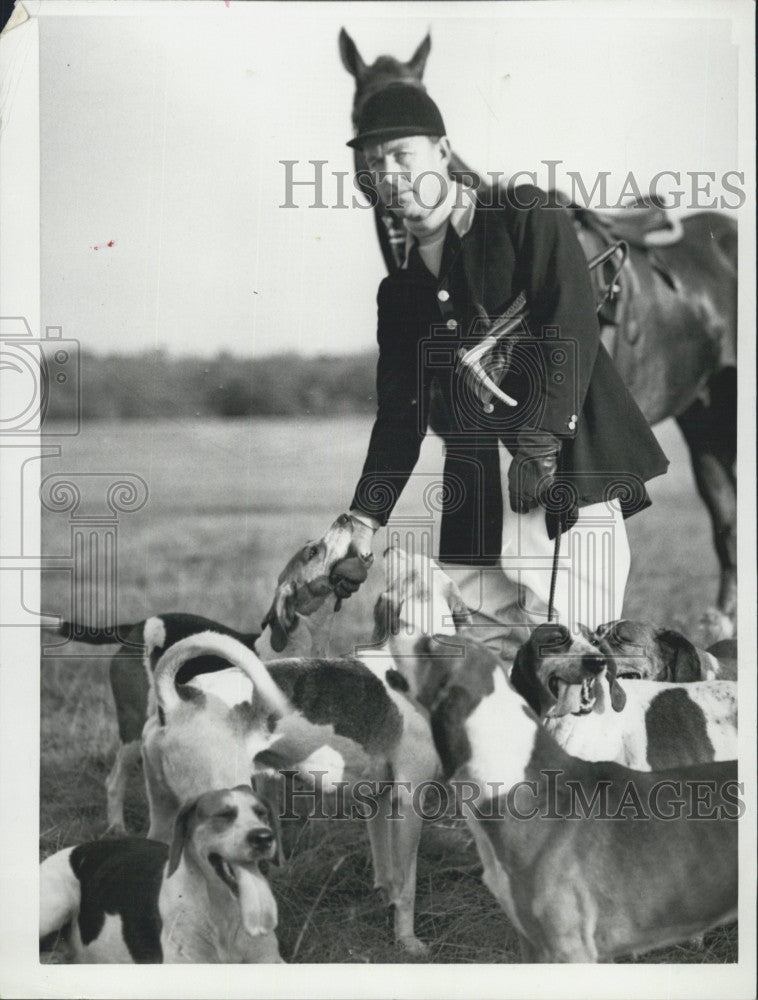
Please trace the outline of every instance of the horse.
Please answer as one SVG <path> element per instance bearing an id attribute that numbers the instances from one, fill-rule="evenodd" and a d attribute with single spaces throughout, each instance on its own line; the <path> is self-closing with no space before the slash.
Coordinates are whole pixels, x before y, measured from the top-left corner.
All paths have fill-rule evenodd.
<path id="1" fill-rule="evenodd" d="M 646 199 L 644 204 L 636 203 L 632 212 L 601 213 L 564 202 L 566 209 L 572 213 L 581 245 L 588 259 L 617 239 L 623 239 L 629 251 L 618 276 L 615 300 L 600 311 L 601 338 L 646 419 L 652 425 L 673 416 L 688 446 L 697 489 L 709 513 L 721 573 L 716 610 L 705 615 L 727 635 L 733 631 L 737 602 L 736 563 L 736 492 L 737 386 L 736 363 L 737 311 L 737 228 L 734 220 L 717 212 L 703 211 L 676 221 L 676 234 L 668 233 L 668 243 L 657 236 L 673 228 L 659 200 Z M 428 33 L 407 63 L 384 54 L 368 66 L 344 27 L 338 36 L 341 61 L 356 83 L 352 112 L 353 128 L 366 99 L 392 82 L 404 82 L 425 89 L 422 79 L 432 43 Z M 383 257 L 389 273 L 401 266 L 405 235 L 401 222 L 380 207 L 361 152 L 355 150 L 354 163 L 358 185 L 374 206 L 375 223 Z M 450 162 L 451 178 L 481 190 L 484 180 L 454 152 Z M 433 403 L 429 424 L 437 434 L 444 429 L 445 414 Z M 601 299 L 607 290 L 603 268 L 592 274 Z"/>

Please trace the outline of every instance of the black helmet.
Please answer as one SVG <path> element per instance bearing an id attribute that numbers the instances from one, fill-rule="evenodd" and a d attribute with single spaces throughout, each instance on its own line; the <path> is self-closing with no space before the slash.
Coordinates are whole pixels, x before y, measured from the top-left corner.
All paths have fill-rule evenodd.
<path id="1" fill-rule="evenodd" d="M 435 103 L 426 92 L 417 86 L 397 82 L 389 85 L 370 97 L 365 103 L 359 116 L 356 136 L 346 144 L 351 148 L 360 148 L 367 142 L 377 143 L 413 135 L 444 136 L 446 131 L 440 111 Z"/>

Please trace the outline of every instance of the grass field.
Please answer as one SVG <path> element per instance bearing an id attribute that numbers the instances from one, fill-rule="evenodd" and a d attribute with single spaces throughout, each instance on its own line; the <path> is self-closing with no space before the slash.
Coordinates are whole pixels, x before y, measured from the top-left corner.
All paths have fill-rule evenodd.
<path id="1" fill-rule="evenodd" d="M 371 421 L 359 416 L 325 420 L 160 421 L 153 423 L 90 423 L 77 438 L 65 441 L 61 458 L 46 461 L 45 473 L 137 473 L 149 486 L 149 500 L 139 512 L 121 515 L 118 528 L 118 612 L 120 621 L 135 621 L 154 613 L 178 610 L 202 614 L 242 629 L 255 630 L 269 606 L 277 576 L 290 554 L 308 538 L 315 537 L 349 504 L 366 448 Z M 372 892 L 368 844 L 358 822 L 291 821 L 284 832 L 291 859 L 271 880 L 280 905 L 279 937 L 283 958 L 300 962 L 391 962 L 406 959 L 394 950 L 388 915 Z M 40 856 L 80 840 L 102 835 L 105 828 L 104 780 L 114 757 L 116 730 L 107 674 L 108 650 L 71 645 L 42 659 Z M 673 424 L 663 424 L 657 434 L 673 465 L 667 475 L 649 485 L 654 506 L 627 522 L 634 563 L 625 608 L 626 616 L 652 619 L 687 632 L 715 597 L 718 579 L 706 513 L 695 493 L 685 449 Z M 481 868 L 464 827 L 443 820 L 426 826 L 420 852 L 417 901 L 417 934 L 431 945 L 430 962 L 518 962 L 515 933 L 480 880 Z M 371 635 L 373 603 L 384 582 L 380 558 L 368 581 L 338 615 L 332 649 L 342 652 Z M 735 925 L 708 933 L 703 949 L 688 944 L 645 955 L 646 962 L 735 962 L 738 949 Z M 412 517 L 420 508 L 420 494 L 440 465 L 440 442 L 429 437 L 415 477 L 394 512 L 397 520 Z M 43 610 L 69 617 L 73 609 L 67 573 L 51 571 L 43 579 Z M 43 539 L 45 555 L 68 555 L 70 535 L 69 514 L 45 512 Z M 127 796 L 127 823 L 133 832 L 146 830 L 146 804 L 140 778 L 135 776 Z M 65 960 L 61 946 L 44 960 Z"/>

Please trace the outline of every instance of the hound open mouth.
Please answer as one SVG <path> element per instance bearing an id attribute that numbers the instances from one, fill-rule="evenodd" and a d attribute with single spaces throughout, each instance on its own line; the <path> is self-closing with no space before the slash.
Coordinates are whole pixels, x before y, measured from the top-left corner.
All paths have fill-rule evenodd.
<path id="1" fill-rule="evenodd" d="M 596 702 L 596 697 L 594 693 L 595 678 L 588 677 L 581 683 L 580 706 L 579 714 L 586 714 L 592 711 Z"/>
<path id="2" fill-rule="evenodd" d="M 266 880 L 259 870 L 256 862 L 231 865 L 217 853 L 210 853 L 207 858 L 216 873 L 239 901 L 241 915 L 244 928 L 253 937 L 271 932 L 276 928 L 278 919 L 277 905 Z"/>
<path id="3" fill-rule="evenodd" d="M 217 853 L 211 853 L 208 857 L 209 862 L 218 876 L 228 887 L 235 896 L 239 896 L 239 887 L 237 877 L 232 866 Z"/>
<path id="4" fill-rule="evenodd" d="M 597 699 L 595 693 L 595 677 L 587 677 L 580 683 L 569 683 L 554 673 L 548 680 L 548 687 L 551 693 L 555 697 L 557 704 L 552 707 L 547 714 L 552 717 L 558 717 L 570 714 L 577 715 L 589 714 L 594 709 Z"/>

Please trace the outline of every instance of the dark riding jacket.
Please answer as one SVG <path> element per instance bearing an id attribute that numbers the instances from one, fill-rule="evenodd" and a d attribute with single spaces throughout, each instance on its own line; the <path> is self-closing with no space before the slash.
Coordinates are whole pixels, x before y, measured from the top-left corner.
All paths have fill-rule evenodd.
<path id="1" fill-rule="evenodd" d="M 570 526 L 577 508 L 617 497 L 626 517 L 651 503 L 643 483 L 667 471 L 668 461 L 601 343 L 590 276 L 569 215 L 537 188 L 523 186 L 485 202 L 480 193 L 470 228 L 462 237 L 449 224 L 438 279 L 427 270 L 414 249 L 406 266 L 383 279 L 378 292 L 377 412 L 364 467 L 351 504 L 385 524 L 415 466 L 430 419 L 430 405 L 434 398 L 432 425 L 445 441 L 440 560 L 468 564 L 493 565 L 500 555 L 503 511 L 498 440 L 515 453 L 517 434 L 525 429 L 546 430 L 562 441 L 559 471 L 548 507 L 548 528 L 552 536 L 557 517 Z M 457 349 L 477 344 L 522 290 L 526 296 L 530 322 L 502 344 L 507 368 L 500 387 L 519 402 L 514 409 L 498 402 L 488 415 L 458 376 Z"/>

